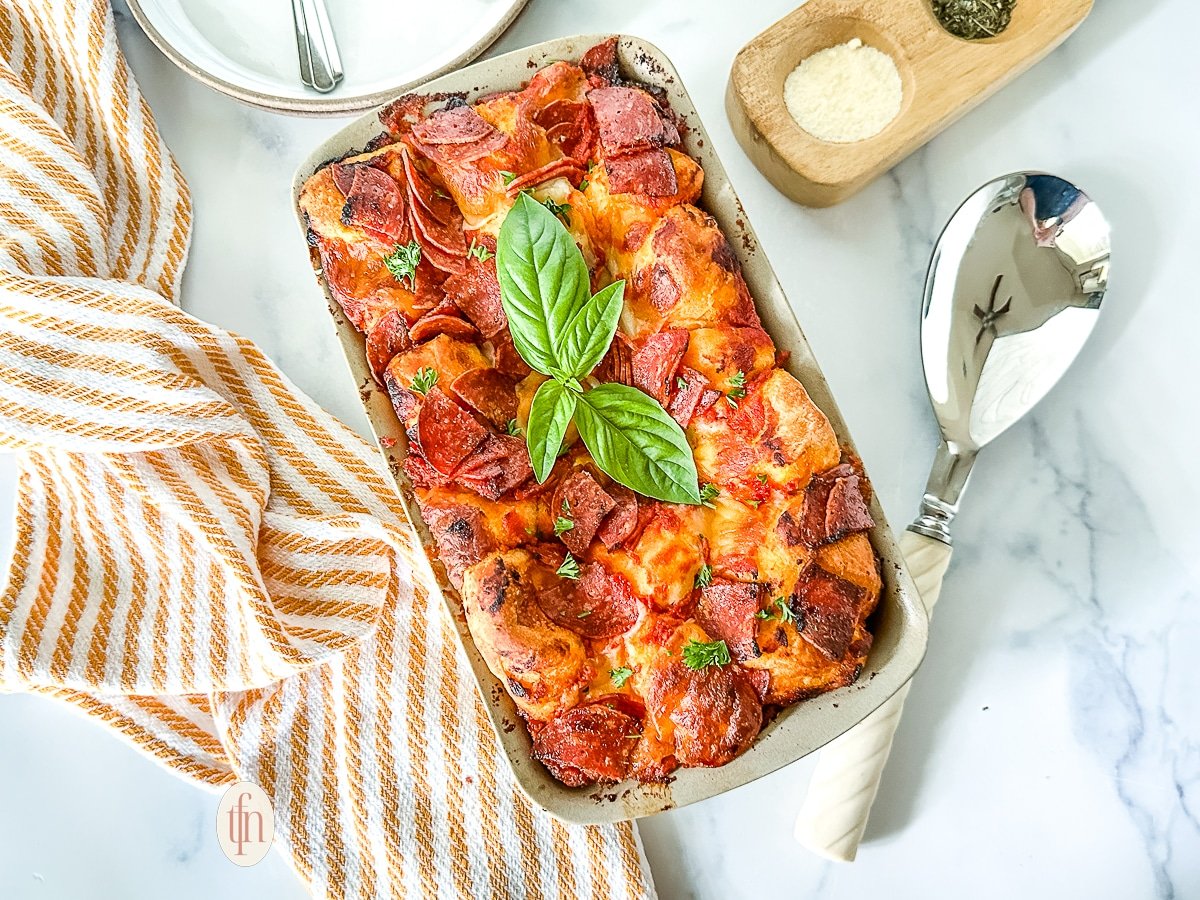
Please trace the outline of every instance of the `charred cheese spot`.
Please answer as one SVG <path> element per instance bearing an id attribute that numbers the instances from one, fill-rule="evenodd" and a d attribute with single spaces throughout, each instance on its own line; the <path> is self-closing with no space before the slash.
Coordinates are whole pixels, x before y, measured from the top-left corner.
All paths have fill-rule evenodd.
<path id="1" fill-rule="evenodd" d="M 725 328 L 700 328 L 693 330 L 682 363 L 704 375 L 711 387 L 722 392 L 728 392 L 731 388 L 730 379 L 736 377 L 738 372 L 748 382 L 775 365 L 775 347 L 769 336 L 759 327 Z"/>
<path id="2" fill-rule="evenodd" d="M 675 195 L 666 197 L 652 197 L 636 193 L 610 193 L 607 173 L 603 165 L 595 165 L 587 175 L 588 184 L 585 193 L 591 212 L 591 226 L 595 245 L 606 247 L 609 270 L 614 279 L 625 277 L 634 269 L 633 261 L 655 224 L 668 210 L 682 203 L 694 203 L 698 198 L 703 184 L 703 172 L 697 163 L 685 154 L 668 148 L 679 189 Z"/>
<path id="3" fill-rule="evenodd" d="M 561 711 L 577 704 L 588 678 L 586 653 L 581 636 L 552 622 L 537 604 L 537 591 L 548 589 L 558 576 L 524 550 L 511 550 L 485 558 L 465 571 L 461 593 L 471 636 L 494 675 L 509 684 L 518 707 L 533 720 L 546 721 Z"/>
<path id="4" fill-rule="evenodd" d="M 676 630 L 668 644 L 671 655 L 659 654 L 649 668 L 646 694 L 647 725 L 664 745 L 673 747 L 673 756 L 680 765 L 709 767 L 724 765 L 749 747 L 762 725 L 762 707 L 754 687 L 737 664 L 694 670 L 684 666 L 682 649 L 690 640 L 707 641 L 711 638 L 696 623 L 685 623 Z"/>
<path id="5" fill-rule="evenodd" d="M 669 506 L 658 504 L 650 512 L 648 521 L 635 541 L 627 544 L 626 551 L 610 551 L 602 546 L 594 546 L 591 552 L 612 571 L 623 575 L 638 594 L 647 598 L 654 608 L 664 610 L 678 607 L 691 597 L 694 577 L 707 558 L 706 541 L 699 527 L 700 515 L 695 508 Z"/>
<path id="6" fill-rule="evenodd" d="M 694 329 L 719 326 L 760 326 L 753 302 L 739 272 L 727 269 L 721 263 L 729 253 L 726 239 L 712 218 L 692 205 L 680 205 L 669 210 L 658 220 L 632 260 L 632 286 L 631 307 L 639 326 L 634 337 L 666 327 Z"/>
<path id="7" fill-rule="evenodd" d="M 743 581 L 757 581 L 770 585 L 773 596 L 790 595 L 802 569 L 809 559 L 809 551 L 803 546 L 789 546 L 774 526 L 780 514 L 780 504 L 773 501 L 763 502 L 756 508 L 723 492 L 716 498 L 705 527 L 713 569 L 718 575 Z"/>
<path id="8" fill-rule="evenodd" d="M 788 373 L 775 369 L 759 381 L 748 385 L 747 396 L 738 400 L 736 408 L 720 401 L 691 421 L 689 435 L 701 480 L 729 486 L 731 492 L 740 495 L 753 490 L 754 481 L 791 493 L 805 486 L 814 473 L 836 465 L 841 451 L 829 421 L 813 403 L 802 385 Z"/>

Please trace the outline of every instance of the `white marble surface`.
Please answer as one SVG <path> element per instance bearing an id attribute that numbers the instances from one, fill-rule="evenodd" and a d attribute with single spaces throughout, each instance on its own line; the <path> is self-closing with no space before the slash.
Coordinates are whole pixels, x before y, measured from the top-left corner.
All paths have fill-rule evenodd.
<path id="1" fill-rule="evenodd" d="M 508 49 L 571 32 L 625 30 L 655 41 L 681 71 L 840 401 L 888 514 L 901 526 L 915 508 L 936 438 L 918 367 L 916 324 L 921 280 L 933 237 L 957 202 L 981 181 L 1005 171 L 1040 167 L 1073 178 L 1098 200 L 1115 226 L 1115 266 L 1105 314 L 1081 359 L 1032 417 L 999 440 L 981 460 L 956 529 L 958 549 L 933 626 L 930 653 L 918 677 L 859 860 L 850 866 L 822 862 L 791 842 L 791 823 L 812 766 L 803 761 L 734 793 L 644 822 L 641 831 L 663 898 L 789 897 L 1200 898 L 1200 680 L 1193 665 L 1200 638 L 1200 481 L 1195 460 L 1200 428 L 1200 308 L 1196 296 L 1200 55 L 1200 9 L 1190 0 L 1099 0 L 1090 18 L 1063 48 L 853 200 L 827 211 L 805 210 L 780 197 L 750 165 L 733 140 L 721 105 L 728 67 L 738 47 L 794 5 L 787 0 L 728 3 L 717 0 L 534 0 L 499 47 Z M 178 781 L 88 722 L 46 700 L 0 696 L 0 898 L 301 898 L 303 891 L 279 856 L 245 871 L 225 862 L 214 841 L 215 798 Z M 317 400 L 360 428 L 364 424 L 290 213 L 287 186 L 293 166 L 340 122 L 287 119 L 245 109 L 188 80 L 163 59 L 126 18 L 121 40 L 196 197 L 196 227 L 183 302 L 191 312 L 253 337 Z M 12 461 L 0 458 L 0 501 L 11 507 Z"/>

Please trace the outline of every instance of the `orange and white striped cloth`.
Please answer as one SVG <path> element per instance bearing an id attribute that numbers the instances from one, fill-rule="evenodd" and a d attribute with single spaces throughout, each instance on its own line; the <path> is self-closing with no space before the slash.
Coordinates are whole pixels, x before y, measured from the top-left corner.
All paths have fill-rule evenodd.
<path id="1" fill-rule="evenodd" d="M 117 48 L 111 12 L 103 0 L 0 0 L 0 446 L 20 453 L 15 553 L 0 599 L 0 690 L 39 692 L 65 701 L 102 721 L 174 771 L 210 788 L 245 780 L 261 783 L 276 805 L 277 843 L 317 897 L 412 897 L 645 898 L 654 892 L 633 827 L 567 827 L 536 809 L 517 791 L 439 605 L 422 586 L 429 566 L 393 508 L 393 486 L 375 450 L 296 389 L 252 343 L 192 318 L 174 305 L 190 237 L 189 193 Z"/>

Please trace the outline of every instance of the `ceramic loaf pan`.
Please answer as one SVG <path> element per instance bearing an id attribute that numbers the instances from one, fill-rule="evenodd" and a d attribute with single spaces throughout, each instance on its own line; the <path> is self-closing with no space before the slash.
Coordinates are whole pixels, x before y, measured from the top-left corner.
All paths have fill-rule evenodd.
<path id="1" fill-rule="evenodd" d="M 786 708 L 766 726 L 750 750 L 720 769 L 679 769 L 668 784 L 643 785 L 630 781 L 615 785 L 571 789 L 558 782 L 531 756 L 531 742 L 509 697 L 473 645 L 457 592 L 450 586 L 439 563 L 434 563 L 428 577 L 439 587 L 479 686 L 480 695 L 520 786 L 533 801 L 566 822 L 603 823 L 639 817 L 702 800 L 744 784 L 803 757 L 852 727 L 884 702 L 913 675 L 922 658 L 927 638 L 926 616 L 877 501 L 870 508 L 877 524 L 870 537 L 882 560 L 883 593 L 872 623 L 876 640 L 857 683 Z M 678 74 L 660 50 L 636 37 L 621 36 L 619 54 L 626 76 L 664 88 L 675 111 L 685 120 L 683 148 L 704 166 L 704 190 L 699 204 L 719 222 L 741 264 L 764 326 L 779 347 L 791 353 L 786 368 L 801 381 L 831 422 L 843 446 L 854 448 L 830 391 L 772 269 L 762 251 Z M 433 541 L 421 520 L 414 494 L 401 469 L 407 441 L 386 394 L 372 379 L 365 356 L 363 336 L 348 323 L 326 288 L 326 297 L 352 373 L 364 399 L 367 415 L 396 481 L 407 517 L 432 555 Z M 425 93 L 463 93 L 469 101 L 493 92 L 520 88 L 540 66 L 555 60 L 576 60 L 608 34 L 557 39 L 493 58 L 427 82 L 415 89 Z M 370 114 L 349 125 L 315 150 L 296 173 L 294 188 L 297 198 L 304 182 L 321 164 L 358 150 L 382 130 L 376 115 Z M 302 230 L 306 226 L 296 204 Z"/>

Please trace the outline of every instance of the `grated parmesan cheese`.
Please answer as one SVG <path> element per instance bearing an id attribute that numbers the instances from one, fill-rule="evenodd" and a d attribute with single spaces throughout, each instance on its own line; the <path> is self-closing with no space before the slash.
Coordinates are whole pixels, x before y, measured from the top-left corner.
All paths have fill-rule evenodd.
<path id="1" fill-rule="evenodd" d="M 902 84 L 896 65 L 889 55 L 854 38 L 848 42 L 821 50 L 805 59 L 787 76 L 784 89 L 784 99 L 789 112 L 800 127 L 818 139 L 829 142 L 846 143 L 862 140 L 878 134 L 899 114 L 902 98 Z"/>

